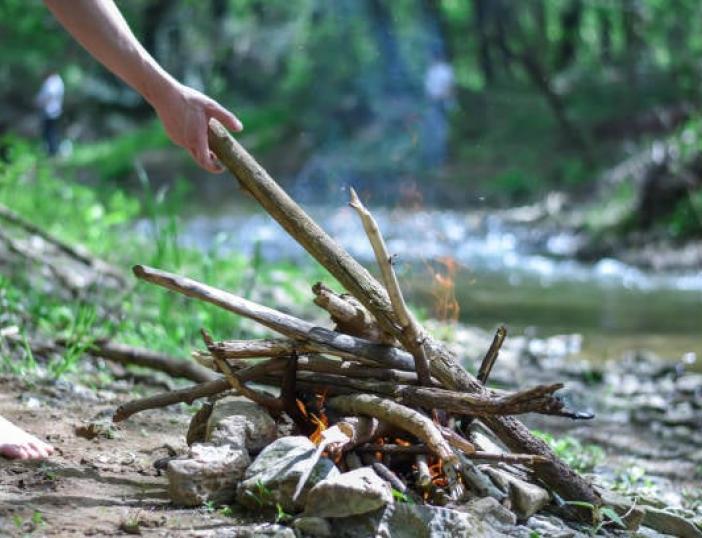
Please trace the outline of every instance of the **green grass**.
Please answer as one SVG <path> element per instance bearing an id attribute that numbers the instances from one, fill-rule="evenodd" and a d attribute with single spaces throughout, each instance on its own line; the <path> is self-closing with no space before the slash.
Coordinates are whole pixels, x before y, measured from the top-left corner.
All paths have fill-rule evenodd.
<path id="1" fill-rule="evenodd" d="M 239 254 L 223 254 L 215 247 L 206 252 L 183 248 L 179 243 L 180 215 L 189 193 L 186 182 L 154 194 L 146 176 L 142 176 L 142 192 L 137 196 L 127 194 L 109 183 L 90 186 L 78 184 L 65 172 L 59 178 L 55 166 L 23 141 L 13 140 L 9 143 L 7 162 L 0 163 L 0 202 L 32 222 L 71 244 L 80 244 L 125 272 L 134 288 L 130 290 L 96 290 L 78 298 L 69 298 L 48 280 L 37 286 L 38 265 L 25 261 L 8 267 L 0 264 L 0 327 L 16 325 L 28 336 L 60 337 L 70 342 L 65 352 L 45 365 L 48 375 L 57 378 L 74 371 L 94 339 L 109 337 L 124 343 L 148 348 L 187 358 L 191 349 L 201 344 L 200 328 L 206 328 L 217 338 L 245 337 L 240 318 L 222 310 L 181 296 L 158 287 L 131 279 L 130 268 L 136 264 L 147 264 L 194 278 L 245 296 L 251 295 L 253 289 L 267 291 L 278 288 L 303 310 L 311 303 L 309 285 L 319 279 L 328 279 L 318 265 L 300 266 L 289 263 L 268 264 L 255 255 L 252 259 Z M 18 374 L 36 370 L 36 358 L 27 347 L 18 360 L 16 348 L 10 357 L 0 345 L 0 369 Z M 136 218 L 149 219 L 152 232 L 146 236 L 135 234 L 133 227 Z"/>
<path id="2" fill-rule="evenodd" d="M 580 472 L 592 472 L 596 466 L 604 460 L 605 456 L 604 450 L 600 446 L 580 442 L 579 440 L 569 436 L 558 438 L 549 433 L 536 430 L 532 430 L 532 434 L 536 437 L 546 442 L 556 455 L 572 468 Z"/>

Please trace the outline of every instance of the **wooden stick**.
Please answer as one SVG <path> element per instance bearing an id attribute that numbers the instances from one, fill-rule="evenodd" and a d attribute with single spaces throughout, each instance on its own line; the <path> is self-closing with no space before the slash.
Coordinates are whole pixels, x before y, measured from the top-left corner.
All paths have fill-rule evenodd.
<path id="1" fill-rule="evenodd" d="M 362 203 L 353 188 L 350 189 L 351 200 L 349 204 L 359 215 L 376 257 L 376 261 L 380 269 L 390 301 L 400 326 L 401 340 L 405 348 L 412 354 L 420 384 L 427 386 L 431 385 L 431 375 L 424 343 L 425 338 L 421 328 L 407 306 L 395 272 L 392 263 L 392 258 L 388 251 L 383 237 L 375 219 Z"/>
<path id="2" fill-rule="evenodd" d="M 283 404 L 281 400 L 268 395 L 248 387 L 240 380 L 226 361 L 218 355 L 216 350 L 210 349 L 215 362 L 232 388 L 242 395 L 259 404 L 265 407 L 271 412 L 277 414 L 283 411 Z M 201 331 L 204 342 L 208 346 L 214 342 L 211 337 L 203 328 Z"/>
<path id="3" fill-rule="evenodd" d="M 326 405 L 338 412 L 353 415 L 364 415 L 376 418 L 380 421 L 385 422 L 410 433 L 425 443 L 430 449 L 434 453 L 447 464 L 455 466 L 459 463 L 454 452 L 430 419 L 419 412 L 385 398 L 368 394 L 356 394 L 358 395 L 337 396 L 329 399 Z"/>
<path id="4" fill-rule="evenodd" d="M 320 282 L 311 287 L 314 294 L 314 303 L 328 312 L 336 325 L 335 330 L 340 332 L 372 341 L 392 345 L 397 343 L 395 338 L 381 329 L 377 321 L 367 309 L 354 297 L 348 294 L 338 294 Z"/>
<path id="5" fill-rule="evenodd" d="M 113 422 L 119 422 L 124 420 L 139 412 L 146 410 L 160 408 L 179 403 L 183 403 L 192 404 L 195 400 L 224 392 L 230 389 L 229 383 L 224 377 L 216 380 L 203 383 L 178 390 L 172 391 L 130 401 L 119 406 L 112 417 Z"/>
<path id="6" fill-rule="evenodd" d="M 359 379 L 343 375 L 304 372 L 300 370 L 297 377 L 298 384 L 302 387 L 320 390 L 327 387 L 336 394 L 340 388 L 347 393 L 367 393 L 379 395 L 397 400 L 405 405 L 416 407 L 444 409 L 455 414 L 472 416 L 489 417 L 497 415 L 513 415 L 533 412 L 537 413 L 569 417 L 576 414 L 565 408 L 563 402 L 551 394 L 563 386 L 559 384 L 538 386 L 519 392 L 499 397 L 495 397 L 488 394 L 470 394 L 436 388 L 430 388 L 369 379 Z M 280 384 L 280 374 L 272 374 L 258 380 L 276 385 Z"/>
<path id="7" fill-rule="evenodd" d="M 204 368 L 185 359 L 180 359 L 147 349 L 135 347 L 109 341 L 96 341 L 87 351 L 92 354 L 124 365 L 133 365 L 161 371 L 173 377 L 183 378 L 198 382 L 212 381 L 219 378 L 216 374 Z"/>
<path id="8" fill-rule="evenodd" d="M 477 377 L 478 381 L 484 385 L 486 385 L 488 379 L 499 353 L 507 334 L 506 328 L 504 326 L 500 326 L 497 330 L 492 342 L 487 352 L 482 361 Z"/>
<path id="9" fill-rule="evenodd" d="M 350 292 L 373 314 L 385 331 L 398 336 L 399 329 L 395 315 L 385 290 L 366 270 L 332 239 L 293 201 L 242 146 L 234 140 L 220 122 L 212 118 L 209 123 L 209 144 L 219 159 L 234 175 L 242 186 L 252 194 L 268 213 Z M 540 454 L 548 458 L 551 463 L 538 468 L 538 476 L 566 500 L 584 501 L 598 507 L 602 502 L 601 497 L 590 484 L 557 457 L 546 443 L 534 437 L 524 425 L 512 417 L 492 417 L 486 419 L 486 423 L 504 444 L 515 452 Z M 424 343 L 432 372 L 446 388 L 481 394 L 485 387 L 463 368 L 445 346 L 428 335 Z M 581 520 L 589 521 L 592 514 L 582 514 Z"/>
<path id="10" fill-rule="evenodd" d="M 298 358 L 296 354 L 287 358 L 283 379 L 281 385 L 281 389 L 280 398 L 282 402 L 283 409 L 293 421 L 303 435 L 310 436 L 316 429 L 316 427 L 299 408 L 297 404 L 296 385 L 296 378 Z"/>
<path id="11" fill-rule="evenodd" d="M 229 169 L 239 182 L 291 236 L 295 238 L 320 264 L 329 270 L 334 277 L 375 315 L 384 330 L 394 334 L 399 331 L 393 310 L 386 292 L 367 270 L 356 261 L 292 200 L 244 148 L 231 136 L 223 125 L 212 117 L 209 121 L 209 145 L 222 164 Z"/>
<path id="12" fill-rule="evenodd" d="M 415 455 L 415 460 L 416 470 L 415 472 L 416 480 L 415 480 L 418 487 L 423 490 L 427 490 L 431 484 L 431 476 L 429 468 L 426 454 L 422 454 Z"/>
<path id="13" fill-rule="evenodd" d="M 326 329 L 295 317 L 255 303 L 227 292 L 188 278 L 145 266 L 137 265 L 133 269 L 135 275 L 139 278 L 196 299 L 211 303 L 231 312 L 244 316 L 288 337 L 316 344 L 317 351 L 333 354 L 342 353 L 349 356 L 365 358 L 387 367 L 408 370 L 413 370 L 413 360 L 410 354 L 398 348 L 372 342 Z"/>

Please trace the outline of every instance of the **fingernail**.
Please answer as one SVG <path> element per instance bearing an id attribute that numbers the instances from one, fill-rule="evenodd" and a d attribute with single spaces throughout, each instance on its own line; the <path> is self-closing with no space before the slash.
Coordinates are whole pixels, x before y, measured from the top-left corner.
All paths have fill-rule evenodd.
<path id="1" fill-rule="evenodd" d="M 243 123 L 242 125 L 241 121 L 237 121 L 236 124 L 236 130 L 239 131 L 243 130 Z"/>

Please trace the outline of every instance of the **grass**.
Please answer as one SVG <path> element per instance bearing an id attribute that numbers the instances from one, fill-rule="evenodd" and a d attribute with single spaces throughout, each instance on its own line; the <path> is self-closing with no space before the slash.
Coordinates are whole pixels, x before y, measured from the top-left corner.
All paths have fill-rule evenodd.
<path id="1" fill-rule="evenodd" d="M 569 436 L 558 438 L 549 433 L 536 430 L 532 430 L 532 434 L 536 437 L 546 442 L 556 455 L 572 468 L 580 472 L 592 472 L 598 464 L 604 460 L 605 456 L 604 450 L 600 446 L 580 442 L 579 440 Z"/>
<path id="2" fill-rule="evenodd" d="M 56 166 L 22 140 L 5 140 L 7 160 L 0 163 L 0 202 L 70 244 L 78 243 L 128 274 L 131 266 L 137 263 L 151 265 L 195 278 L 248 297 L 255 291 L 277 288 L 295 304 L 310 304 L 309 284 L 327 276 L 318 266 L 283 263 L 269 264 L 256 255 L 252 259 L 240 254 L 222 253 L 215 247 L 206 252 L 183 248 L 179 240 L 181 224 L 179 217 L 189 195 L 189 189 L 185 181 L 155 193 L 145 173 L 141 174 L 141 192 L 131 196 L 108 182 L 93 186 L 82 185 L 73 180 L 62 166 L 63 176 L 59 177 Z M 243 337 L 245 333 L 239 318 L 218 308 L 191 300 L 148 284 L 135 281 L 132 290 L 92 291 L 79 298 L 70 298 L 48 279 L 36 280 L 41 268 L 27 261 L 0 267 L 0 327 L 17 325 L 28 338 L 38 333 L 46 337 L 60 337 L 70 342 L 66 352 L 42 366 L 50 377 L 58 378 L 75 371 L 84 353 L 96 338 L 112 337 L 121 342 L 184 357 L 200 343 L 200 328 L 205 327 L 217 338 Z M 19 360 L 15 352 L 9 357 L 5 346 L 0 345 L 0 369 L 20 374 L 37 370 L 36 359 L 27 345 Z M 134 232 L 135 219 L 148 220 L 150 232 L 145 235 Z"/>

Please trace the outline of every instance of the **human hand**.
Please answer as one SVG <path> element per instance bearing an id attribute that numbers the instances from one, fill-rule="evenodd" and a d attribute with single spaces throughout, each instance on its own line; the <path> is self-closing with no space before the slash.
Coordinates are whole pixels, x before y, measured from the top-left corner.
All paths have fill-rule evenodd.
<path id="1" fill-rule="evenodd" d="M 208 143 L 208 125 L 209 119 L 214 117 L 232 131 L 241 131 L 244 127 L 238 118 L 215 101 L 201 93 L 177 82 L 169 85 L 167 89 L 155 95 L 152 103 L 168 135 L 174 143 L 186 149 L 197 163 L 204 169 L 214 173 L 222 172 L 223 168 L 209 148 Z"/>

